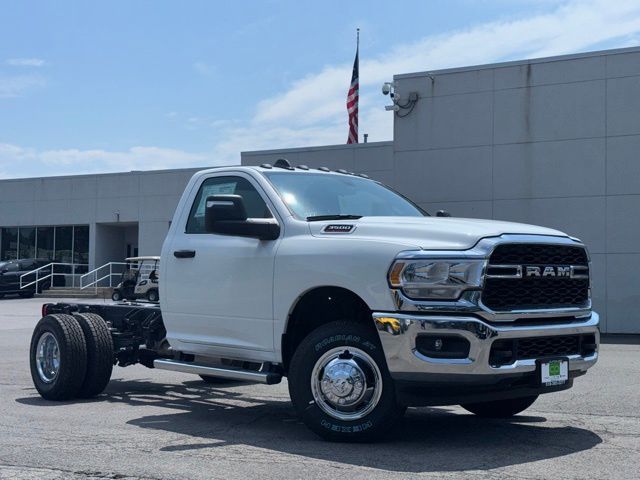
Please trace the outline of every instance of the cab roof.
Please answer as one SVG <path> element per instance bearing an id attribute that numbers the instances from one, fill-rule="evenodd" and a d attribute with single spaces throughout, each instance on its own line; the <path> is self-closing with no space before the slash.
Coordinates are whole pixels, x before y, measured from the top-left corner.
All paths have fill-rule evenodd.
<path id="1" fill-rule="evenodd" d="M 290 164 L 288 160 L 282 158 L 277 160 L 274 164 L 264 163 L 258 166 L 248 166 L 244 165 L 234 166 L 228 166 L 214 167 L 210 169 L 204 170 L 198 173 L 205 173 L 218 171 L 221 169 L 232 169 L 240 171 L 256 171 L 263 174 L 269 171 L 275 171 L 297 173 L 321 173 L 333 175 L 347 175 L 360 177 L 366 179 L 371 179 L 367 174 L 352 172 L 345 169 L 332 169 L 322 166 L 313 168 L 306 165 L 298 165 L 294 166 Z"/>

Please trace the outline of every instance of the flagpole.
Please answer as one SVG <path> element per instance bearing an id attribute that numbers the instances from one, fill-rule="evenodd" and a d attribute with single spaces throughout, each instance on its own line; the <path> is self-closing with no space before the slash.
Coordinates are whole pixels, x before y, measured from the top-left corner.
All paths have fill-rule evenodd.
<path id="1" fill-rule="evenodd" d="M 357 49 L 356 51 L 357 61 L 358 67 L 357 65 L 358 75 L 358 83 L 359 81 L 359 39 L 360 29 L 358 26 L 357 31 Z M 359 143 L 359 132 L 357 132 L 356 135 L 356 143 Z"/>
<path id="2" fill-rule="evenodd" d="M 347 100 L 346 105 L 348 113 L 348 118 L 349 132 L 347 142 L 349 144 L 354 143 L 358 143 L 358 110 L 359 88 L 359 28 L 357 28 L 357 44 L 356 55 L 354 61 L 350 86 L 347 95 Z"/>

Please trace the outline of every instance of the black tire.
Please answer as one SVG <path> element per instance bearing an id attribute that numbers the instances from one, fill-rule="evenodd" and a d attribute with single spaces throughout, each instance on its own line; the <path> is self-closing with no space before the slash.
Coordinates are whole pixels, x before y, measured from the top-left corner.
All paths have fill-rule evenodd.
<path id="1" fill-rule="evenodd" d="M 91 398 L 103 392 L 109 381 L 112 373 L 114 357 L 114 349 L 112 337 L 108 327 L 106 323 L 102 317 L 96 314 L 88 313 L 76 313 L 74 316 L 82 328 L 85 338 L 87 347 L 87 367 L 85 377 L 77 396 L 81 398 Z"/>
<path id="2" fill-rule="evenodd" d="M 237 380 L 219 377 L 204 375 L 199 375 L 201 379 L 205 382 L 209 384 L 225 384 L 237 382 Z"/>
<path id="3" fill-rule="evenodd" d="M 113 301 L 114 301 L 118 302 L 122 300 L 122 295 L 120 291 L 118 290 L 114 290 L 111 297 Z"/>
<path id="4" fill-rule="evenodd" d="M 331 441 L 364 442 L 376 440 L 392 428 L 403 414 L 404 409 L 397 405 L 394 384 L 387 368 L 383 351 L 376 330 L 361 324 L 347 321 L 336 321 L 324 325 L 311 332 L 298 346 L 291 360 L 288 375 L 289 392 L 293 404 L 302 420 L 310 429 L 321 437 Z M 375 362 L 380 374 L 382 389 L 380 397 L 374 408 L 361 418 L 351 420 L 339 419 L 330 415 L 317 404 L 311 387 L 314 367 L 325 355 L 340 347 L 351 347 L 365 353 Z"/>
<path id="5" fill-rule="evenodd" d="M 461 405 L 463 408 L 476 415 L 485 418 L 508 418 L 518 414 L 530 407 L 535 402 L 539 395 L 533 395 L 535 396 L 530 396 L 512 399 L 500 400 L 486 402 L 466 404 Z"/>
<path id="6" fill-rule="evenodd" d="M 157 289 L 152 289 L 147 292 L 146 297 L 149 302 L 153 302 L 154 303 L 158 302 L 159 298 L 158 291 Z"/>
<path id="7" fill-rule="evenodd" d="M 68 400 L 76 397 L 84 381 L 87 365 L 87 351 L 85 338 L 81 327 L 76 319 L 72 316 L 64 314 L 54 314 L 46 316 L 39 321 L 34 330 L 31 341 L 30 352 L 30 367 L 33 383 L 42 397 L 48 400 Z M 59 366 L 57 372 L 50 381 L 45 381 L 38 372 L 37 359 L 37 349 L 40 338 L 47 334 L 52 334 L 57 343 L 59 354 Z"/>

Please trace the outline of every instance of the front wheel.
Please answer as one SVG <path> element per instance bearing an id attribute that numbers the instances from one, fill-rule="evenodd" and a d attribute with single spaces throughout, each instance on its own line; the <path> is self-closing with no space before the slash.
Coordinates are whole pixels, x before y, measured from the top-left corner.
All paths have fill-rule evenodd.
<path id="1" fill-rule="evenodd" d="M 460 405 L 465 409 L 478 416 L 488 418 L 508 418 L 518 414 L 530 407 L 535 402 L 539 395 L 533 395 L 519 398 L 467 404 Z"/>
<path id="2" fill-rule="evenodd" d="M 400 417 L 404 409 L 397 405 L 393 381 L 387 369 L 383 351 L 376 331 L 363 325 L 345 321 L 337 321 L 322 326 L 310 333 L 298 346 L 291 360 L 288 377 L 289 390 L 292 402 L 304 423 L 319 436 L 332 441 L 372 441 L 388 431 Z"/>
<path id="3" fill-rule="evenodd" d="M 149 302 L 153 302 L 154 303 L 158 302 L 159 299 L 158 290 L 154 289 L 147 291 L 146 297 Z"/>
<path id="4" fill-rule="evenodd" d="M 118 302 L 122 300 L 124 298 L 119 290 L 114 290 L 112 294 L 112 300 Z"/>

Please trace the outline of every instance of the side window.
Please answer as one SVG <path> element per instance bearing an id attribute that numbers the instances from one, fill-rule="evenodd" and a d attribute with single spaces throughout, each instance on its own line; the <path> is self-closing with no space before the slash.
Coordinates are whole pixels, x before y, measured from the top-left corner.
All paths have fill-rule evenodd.
<path id="1" fill-rule="evenodd" d="M 245 206 L 248 218 L 272 218 L 272 214 L 261 196 L 246 178 L 231 176 L 224 177 L 215 177 L 207 179 L 203 182 L 196 196 L 188 218 L 185 233 L 192 234 L 198 234 L 205 233 L 204 224 L 204 219 L 206 200 L 209 196 L 221 194 L 234 194 L 242 196 Z"/>

